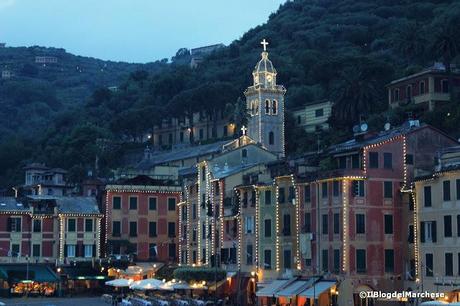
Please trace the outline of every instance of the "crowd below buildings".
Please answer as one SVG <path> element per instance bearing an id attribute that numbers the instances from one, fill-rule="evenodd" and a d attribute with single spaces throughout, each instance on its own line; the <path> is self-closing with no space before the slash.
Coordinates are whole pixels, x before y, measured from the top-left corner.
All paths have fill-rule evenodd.
<path id="1" fill-rule="evenodd" d="M 35 163 L 25 167 L 25 185 L 14 187 L 15 197 L 0 197 L 0 267 L 9 286 L 20 283 L 25 264 L 33 264 L 36 275 L 50 274 L 43 284 L 67 271 L 67 280 L 76 275 L 71 269 L 85 263 L 99 272 L 104 272 L 104 260 L 126 258 L 139 264 L 147 262 L 170 265 L 220 267 L 231 273 L 236 305 L 374 305 L 383 301 L 359 297 L 362 291 L 400 292 L 404 290 L 445 292 L 447 301 L 459 301 L 460 243 L 460 147 L 457 140 L 431 126 L 412 119 L 394 128 L 388 124 L 380 131 L 369 131 L 365 123 L 357 127 L 351 140 L 333 145 L 324 150 L 286 159 L 284 143 L 284 96 L 287 90 L 276 82 L 277 72 L 269 58 L 265 48 L 253 72 L 253 83 L 245 92 L 249 115 L 248 126 L 238 130 L 222 117 L 219 135 L 230 139 L 197 146 L 176 146 L 188 140 L 179 120 L 172 121 L 170 126 L 160 127 L 153 137 L 159 147 L 147 148 L 139 162 L 117 171 L 117 180 L 90 178 L 84 182 L 77 197 L 74 188 L 65 181 L 66 171 Z M 427 93 L 426 108 L 430 109 L 443 100 L 436 100 L 436 90 L 444 90 L 441 71 L 429 71 L 390 83 L 389 88 L 389 104 L 399 103 L 403 86 L 411 86 L 407 93 Z M 327 121 L 333 103 L 320 100 L 296 111 L 298 123 L 310 132 L 328 128 Z M 164 135 L 170 135 L 168 143 L 176 147 L 171 151 L 158 151 L 164 140 Z M 105 279 L 109 274 L 98 273 L 82 279 L 88 287 L 90 280 Z M 423 91 L 420 79 L 427 77 Z M 413 103 L 425 103 L 420 98 Z"/>

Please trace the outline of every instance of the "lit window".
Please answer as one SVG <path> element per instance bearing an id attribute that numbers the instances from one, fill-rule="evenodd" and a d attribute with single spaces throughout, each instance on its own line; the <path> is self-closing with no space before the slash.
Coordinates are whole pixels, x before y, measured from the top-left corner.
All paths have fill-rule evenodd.
<path id="1" fill-rule="evenodd" d="M 84 245 L 84 256 L 85 258 L 89 258 L 93 257 L 93 245 Z"/>
<path id="2" fill-rule="evenodd" d="M 75 257 L 76 255 L 76 245 L 67 245 L 67 257 Z"/>

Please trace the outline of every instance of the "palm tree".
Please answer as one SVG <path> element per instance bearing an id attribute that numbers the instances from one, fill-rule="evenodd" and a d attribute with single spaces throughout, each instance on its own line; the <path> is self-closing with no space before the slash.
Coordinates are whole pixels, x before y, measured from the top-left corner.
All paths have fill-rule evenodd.
<path id="1" fill-rule="evenodd" d="M 460 38 L 458 34 L 458 23 L 460 20 L 460 16 L 449 16 L 441 19 L 433 25 L 434 31 L 432 39 L 431 49 L 434 55 L 441 59 L 445 67 L 448 80 L 448 89 L 451 101 L 453 101 L 454 96 L 453 87 L 453 81 L 451 67 L 452 60 L 459 54 L 460 48 Z"/>
<path id="2" fill-rule="evenodd" d="M 422 27 L 419 23 L 415 22 L 404 22 L 397 27 L 396 32 L 392 40 L 392 44 L 407 61 L 408 62 L 412 59 L 420 58 L 421 55 L 424 54 L 427 41 L 426 42 L 425 34 Z"/>

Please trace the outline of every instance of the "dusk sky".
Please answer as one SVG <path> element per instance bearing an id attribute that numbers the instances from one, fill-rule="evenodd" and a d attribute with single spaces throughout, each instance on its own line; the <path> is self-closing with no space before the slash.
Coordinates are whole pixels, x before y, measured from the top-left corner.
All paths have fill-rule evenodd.
<path id="1" fill-rule="evenodd" d="M 69 52 L 79 55 L 88 56 L 109 60 L 136 62 L 147 62 L 170 57 L 181 47 L 192 48 L 217 43 L 229 44 L 251 28 L 266 22 L 270 13 L 276 11 L 285 0 L 235 0 L 229 1 L 217 0 L 82 0 L 0 0 L 0 42 L 5 42 L 10 46 L 30 46 L 35 45 L 64 48 Z"/>

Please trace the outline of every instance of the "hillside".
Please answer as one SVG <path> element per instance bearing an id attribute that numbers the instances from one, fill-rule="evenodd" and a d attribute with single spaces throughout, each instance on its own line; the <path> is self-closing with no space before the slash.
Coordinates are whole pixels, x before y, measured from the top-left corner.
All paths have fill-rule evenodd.
<path id="1" fill-rule="evenodd" d="M 140 71 L 132 74 L 116 93 L 99 89 L 92 93 L 88 90 L 88 99 L 77 108 L 64 112 L 60 111 L 44 134 L 29 144 L 19 137 L 3 142 L 0 152 L 20 150 L 21 154 L 0 157 L 0 169 L 7 169 L 10 176 L 0 177 L 0 183 L 5 185 L 18 180 L 18 168 L 27 160 L 40 160 L 52 165 L 71 169 L 76 182 L 85 173 L 85 169 L 93 167 L 96 154 L 99 158 L 102 173 L 112 167 L 116 167 L 120 153 L 127 148 L 143 145 L 135 141 L 162 119 L 174 116 L 187 116 L 192 112 L 201 110 L 211 115 L 216 109 L 225 109 L 227 104 L 234 103 L 251 81 L 251 71 L 260 56 L 260 42 L 264 37 L 270 42 L 269 49 L 270 57 L 278 71 L 278 81 L 287 88 L 287 110 L 313 100 L 332 99 L 336 104 L 331 122 L 336 132 L 320 135 L 322 147 L 349 136 L 353 124 L 363 115 L 372 127 L 380 129 L 384 121 L 389 120 L 394 124 L 401 123 L 407 110 L 387 111 L 385 85 L 393 79 L 401 77 L 438 61 L 459 63 L 460 38 L 455 29 L 460 22 L 460 5 L 457 1 L 439 0 L 424 1 L 392 0 L 327 0 L 287 2 L 262 25 L 250 30 L 229 46 L 214 53 L 198 68 L 192 70 L 185 66 L 168 65 L 159 76 Z M 456 101 L 430 114 L 417 114 L 424 120 L 458 137 L 460 132 L 457 122 L 460 118 L 460 109 Z M 316 147 L 316 135 L 308 135 L 294 128 L 288 116 L 287 150 L 291 155 Z M 93 81 L 98 79 L 98 72 L 94 71 L 89 78 Z M 450 120 L 442 120 L 448 112 Z M 65 103 L 56 98 L 56 104 Z M 42 100 L 52 101 L 45 96 Z M 127 139 L 135 140 L 126 144 Z"/>

